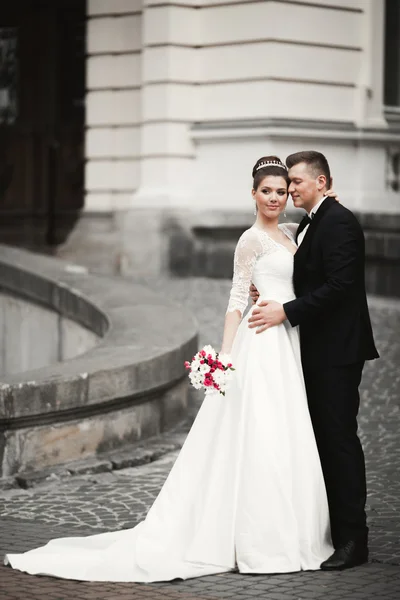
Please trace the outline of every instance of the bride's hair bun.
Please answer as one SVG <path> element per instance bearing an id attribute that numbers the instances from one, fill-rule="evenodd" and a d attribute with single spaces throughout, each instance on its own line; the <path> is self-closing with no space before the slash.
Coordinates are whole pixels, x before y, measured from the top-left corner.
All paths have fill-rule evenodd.
<path id="1" fill-rule="evenodd" d="M 287 168 L 280 158 L 274 155 L 259 158 L 255 164 L 252 171 L 253 183 L 253 188 L 256 190 L 263 178 L 270 175 L 273 176 L 278 176 L 283 177 L 289 185 L 289 181 L 287 172 Z"/>

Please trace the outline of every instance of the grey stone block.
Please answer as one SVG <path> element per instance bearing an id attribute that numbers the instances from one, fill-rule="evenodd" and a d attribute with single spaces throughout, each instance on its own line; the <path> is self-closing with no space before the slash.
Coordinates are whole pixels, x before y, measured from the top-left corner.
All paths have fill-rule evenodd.
<path id="1" fill-rule="evenodd" d="M 49 483 L 69 477 L 70 475 L 69 471 L 64 467 L 57 468 L 45 469 L 38 471 L 32 471 L 22 472 L 15 476 L 15 480 L 19 487 L 26 489 L 32 488 L 45 483 Z"/>
<path id="2" fill-rule="evenodd" d="M 64 465 L 64 468 L 72 475 L 82 475 L 90 473 L 100 473 L 104 472 L 111 471 L 113 467 L 112 462 L 106 459 L 101 459 L 94 458 L 80 461 L 76 461 L 72 463 Z"/>
<path id="3" fill-rule="evenodd" d="M 3 478 L 0 478 L 0 491 L 6 491 L 18 488 L 19 487 L 18 483 L 14 477 L 7 477 Z"/>

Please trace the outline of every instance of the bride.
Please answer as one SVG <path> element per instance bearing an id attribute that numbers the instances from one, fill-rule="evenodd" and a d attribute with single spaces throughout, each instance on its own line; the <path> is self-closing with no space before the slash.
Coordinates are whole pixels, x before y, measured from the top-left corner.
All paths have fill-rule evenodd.
<path id="1" fill-rule="evenodd" d="M 294 298 L 292 283 L 295 224 L 279 225 L 278 220 L 286 205 L 288 197 L 288 180 L 286 167 L 276 156 L 258 159 L 253 171 L 253 195 L 257 211 L 255 223 L 240 237 L 235 251 L 233 281 L 225 323 L 221 353 L 230 354 L 235 368 L 225 397 L 217 393 L 207 394 L 185 443 L 163 487 L 144 521 L 131 529 L 89 536 L 54 539 L 44 546 L 22 554 L 6 554 L 5 563 L 24 572 L 88 581 L 148 582 L 212 575 L 237 569 L 242 573 L 277 573 L 319 569 L 321 563 L 332 554 L 328 507 L 322 472 L 309 414 L 300 358 L 298 330 L 286 322 L 257 335 L 242 315 L 247 305 L 249 285 L 253 281 L 263 298 L 272 298 L 282 303 Z"/>

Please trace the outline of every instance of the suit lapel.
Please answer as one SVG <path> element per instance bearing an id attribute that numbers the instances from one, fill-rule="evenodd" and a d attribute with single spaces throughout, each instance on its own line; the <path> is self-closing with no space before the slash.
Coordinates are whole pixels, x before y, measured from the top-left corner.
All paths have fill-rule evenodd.
<path id="1" fill-rule="evenodd" d="M 305 261 L 309 250 L 310 249 L 312 240 L 314 236 L 319 223 L 322 219 L 325 213 L 336 203 L 335 199 L 328 197 L 323 202 L 319 208 L 311 222 L 303 239 L 295 255 L 295 264 L 296 268 L 300 268 Z"/>

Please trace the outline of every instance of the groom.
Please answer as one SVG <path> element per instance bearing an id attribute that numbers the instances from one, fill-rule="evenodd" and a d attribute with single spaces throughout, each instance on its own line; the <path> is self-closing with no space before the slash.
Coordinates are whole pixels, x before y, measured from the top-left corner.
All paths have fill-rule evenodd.
<path id="1" fill-rule="evenodd" d="M 295 255 L 293 280 L 296 299 L 282 305 L 274 301 L 263 301 L 251 312 L 250 327 L 257 327 L 257 334 L 288 319 L 292 327 L 299 325 L 302 362 L 309 407 L 321 461 L 328 497 L 332 536 L 335 552 L 320 567 L 325 570 L 347 568 L 367 562 L 368 556 L 368 530 L 365 513 L 366 485 L 364 455 L 357 433 L 357 417 L 359 406 L 359 386 L 365 360 L 379 358 L 374 342 L 366 298 L 364 275 L 364 237 L 361 227 L 353 214 L 334 199 L 324 195 L 330 185 L 331 179 L 329 165 L 324 155 L 315 151 L 304 151 L 289 155 L 286 161 L 291 182 L 289 188 L 295 207 L 305 209 L 307 214 L 299 225 L 297 236 L 298 249 Z M 251 294 L 254 301 L 258 298 L 258 291 L 252 285 Z"/>

